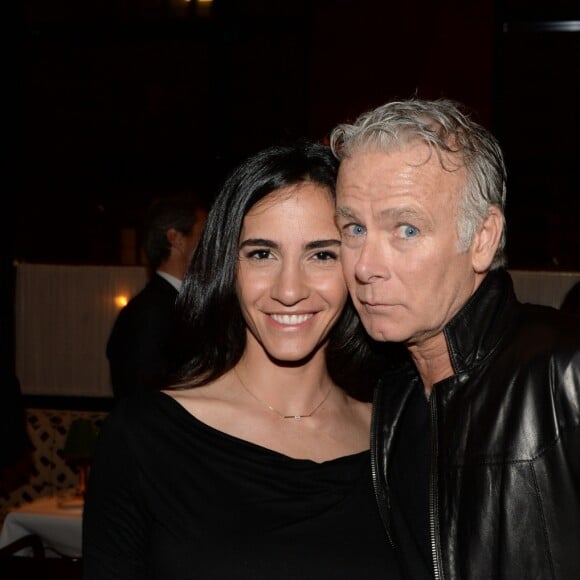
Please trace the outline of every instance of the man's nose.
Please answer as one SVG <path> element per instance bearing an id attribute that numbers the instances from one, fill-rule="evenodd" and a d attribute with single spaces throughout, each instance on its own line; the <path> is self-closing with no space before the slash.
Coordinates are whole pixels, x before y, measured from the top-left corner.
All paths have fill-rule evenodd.
<path id="1" fill-rule="evenodd" d="M 355 276 L 358 281 L 365 284 L 370 283 L 379 278 L 388 278 L 390 275 L 388 264 L 388 252 L 385 243 L 381 240 L 379 236 L 367 235 L 360 249 L 355 265 Z"/>

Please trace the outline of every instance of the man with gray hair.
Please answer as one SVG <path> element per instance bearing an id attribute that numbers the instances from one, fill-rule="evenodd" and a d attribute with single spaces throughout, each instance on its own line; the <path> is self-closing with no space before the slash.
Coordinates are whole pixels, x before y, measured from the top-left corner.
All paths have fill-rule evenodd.
<path id="1" fill-rule="evenodd" d="M 360 116 L 353 124 L 341 124 L 331 134 L 331 147 L 341 162 L 337 186 L 337 218 L 342 238 L 341 258 L 349 292 L 367 331 L 375 340 L 402 343 L 407 354 L 385 374 L 376 389 L 371 444 L 375 490 L 384 524 L 410 579 L 513 580 L 527 578 L 569 580 L 580 578 L 580 324 L 552 308 L 518 303 L 505 264 L 505 169 L 502 152 L 495 138 L 449 100 L 411 100 L 386 104 Z"/>

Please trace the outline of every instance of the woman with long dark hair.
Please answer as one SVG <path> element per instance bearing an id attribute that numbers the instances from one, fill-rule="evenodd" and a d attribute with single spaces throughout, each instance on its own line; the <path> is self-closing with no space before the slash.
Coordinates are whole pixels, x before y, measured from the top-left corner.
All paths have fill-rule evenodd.
<path id="1" fill-rule="evenodd" d="M 91 473 L 84 519 L 85 579 L 275 579 L 400 578 L 373 497 L 369 456 L 370 404 L 351 396 L 357 372 L 362 386 L 371 351 L 348 299 L 340 262 L 340 236 L 335 224 L 333 199 L 337 165 L 327 146 L 303 143 L 266 149 L 246 161 L 228 178 L 211 211 L 178 300 L 185 330 L 180 336 L 188 359 L 175 383 L 169 389 L 120 402 L 104 424 L 97 454 Z"/>

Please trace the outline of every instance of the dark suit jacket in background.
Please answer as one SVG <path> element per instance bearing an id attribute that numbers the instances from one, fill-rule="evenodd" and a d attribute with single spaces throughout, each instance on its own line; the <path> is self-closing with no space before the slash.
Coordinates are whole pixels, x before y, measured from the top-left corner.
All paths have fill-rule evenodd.
<path id="1" fill-rule="evenodd" d="M 140 391 L 161 388 L 170 371 L 174 369 L 170 346 L 175 326 L 175 302 L 178 294 L 175 288 L 158 274 L 154 274 L 144 288 L 120 311 L 108 341 L 106 351 L 109 362 L 111 380 L 114 396 L 118 398 Z"/>

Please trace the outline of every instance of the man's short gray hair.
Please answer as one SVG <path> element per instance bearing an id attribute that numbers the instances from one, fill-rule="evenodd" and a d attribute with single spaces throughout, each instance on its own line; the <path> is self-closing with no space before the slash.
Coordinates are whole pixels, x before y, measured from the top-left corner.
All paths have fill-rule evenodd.
<path id="1" fill-rule="evenodd" d="M 371 151 L 392 151 L 410 143 L 423 142 L 437 154 L 443 168 L 452 171 L 460 166 L 465 167 L 467 178 L 459 204 L 458 228 L 459 250 L 464 252 L 469 248 L 476 230 L 487 217 L 491 206 L 497 207 L 504 214 L 506 191 L 506 170 L 502 152 L 498 142 L 490 132 L 469 118 L 459 104 L 447 99 L 428 100 L 410 99 L 412 100 L 390 102 L 363 114 L 352 124 L 340 124 L 331 132 L 330 143 L 335 155 L 340 161 L 358 152 Z M 506 261 L 504 252 L 506 233 L 504 216 L 503 233 L 492 264 L 492 269 L 503 266 Z M 448 166 L 453 159 L 458 159 L 459 165 Z"/>

